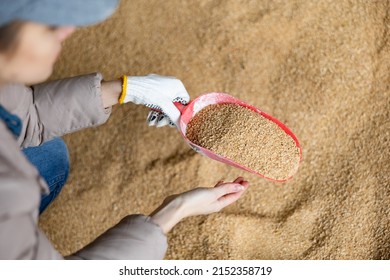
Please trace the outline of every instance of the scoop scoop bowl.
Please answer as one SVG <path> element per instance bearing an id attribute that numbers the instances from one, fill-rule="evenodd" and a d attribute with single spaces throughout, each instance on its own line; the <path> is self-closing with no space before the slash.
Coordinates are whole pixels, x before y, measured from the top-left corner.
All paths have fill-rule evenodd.
<path id="1" fill-rule="evenodd" d="M 289 180 L 292 176 L 284 180 L 278 180 L 264 176 L 258 172 L 240 164 L 228 158 L 219 155 L 208 149 L 202 147 L 190 141 L 186 136 L 186 132 L 188 124 L 197 113 L 208 105 L 221 104 L 225 104 L 229 103 L 239 105 L 247 108 L 266 118 L 276 124 L 288 135 L 293 139 L 299 151 L 300 162 L 302 158 L 302 150 L 297 138 L 288 127 L 277 119 L 269 115 L 257 108 L 225 93 L 220 93 L 215 92 L 203 94 L 185 105 L 177 102 L 174 103 L 181 113 L 181 116 L 179 122 L 179 130 L 184 139 L 191 148 L 202 155 L 237 168 L 250 172 L 266 179 L 277 182 L 283 182 Z"/>

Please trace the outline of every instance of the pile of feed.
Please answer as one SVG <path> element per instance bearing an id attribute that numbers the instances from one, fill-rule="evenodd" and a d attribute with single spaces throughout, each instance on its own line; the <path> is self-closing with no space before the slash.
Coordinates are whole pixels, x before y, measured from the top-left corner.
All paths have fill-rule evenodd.
<path id="1" fill-rule="evenodd" d="M 157 129 L 146 125 L 147 108 L 129 103 L 114 107 L 112 116 L 104 126 L 80 131 L 64 138 L 69 147 L 71 166 L 69 181 L 57 199 L 40 218 L 40 226 L 62 254 L 69 254 L 83 247 L 126 215 L 133 213 L 151 213 L 167 196 L 196 187 L 210 187 L 220 180 L 230 180 L 243 175 L 250 183 L 250 187 L 237 202 L 217 214 L 188 218 L 179 223 L 169 234 L 168 259 L 390 259 L 390 86 L 390 22 L 388 1 L 292 0 L 275 1 L 215 0 L 182 1 L 178 0 L 122 1 L 118 10 L 109 20 L 96 26 L 81 28 L 66 41 L 52 79 L 100 71 L 106 80 L 115 79 L 124 74 L 136 76 L 152 73 L 175 76 L 183 82 L 192 99 L 204 93 L 216 91 L 228 93 L 276 117 L 295 133 L 303 149 L 303 159 L 297 173 L 285 183 L 277 183 L 202 156 L 190 149 L 176 129 L 166 127 Z"/>
<path id="2" fill-rule="evenodd" d="M 189 140 L 195 144 L 212 151 L 217 154 L 233 161 L 256 172 L 261 174 L 268 178 L 276 180 L 285 180 L 293 176 L 298 169 L 300 158 L 300 151 L 292 137 L 286 133 L 283 129 L 274 122 L 248 108 L 235 104 L 230 103 L 209 105 L 198 112 L 190 121 L 187 126 L 186 135 Z"/>

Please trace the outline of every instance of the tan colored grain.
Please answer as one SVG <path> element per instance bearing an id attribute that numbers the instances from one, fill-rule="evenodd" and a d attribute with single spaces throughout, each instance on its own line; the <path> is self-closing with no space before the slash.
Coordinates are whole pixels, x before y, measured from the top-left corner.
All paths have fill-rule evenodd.
<path id="1" fill-rule="evenodd" d="M 114 112 L 106 124 L 97 128 L 83 130 L 66 136 L 71 160 L 70 179 L 58 198 L 40 218 L 40 226 L 59 251 L 65 255 L 79 250 L 129 213 L 150 213 L 166 196 L 200 186 L 209 187 L 221 179 L 228 181 L 242 175 L 250 182 L 250 187 L 237 202 L 217 214 L 188 218 L 179 223 L 168 236 L 168 259 L 390 259 L 390 109 L 390 89 L 389 85 L 390 53 L 388 1 L 291 0 L 287 1 L 204 0 L 192 1 L 169 0 L 123 1 L 117 12 L 108 21 L 92 27 L 81 28 L 65 42 L 62 55 L 55 67 L 54 79 L 102 70 L 105 80 L 114 79 L 124 74 L 137 75 L 152 73 L 175 76 L 182 80 L 192 99 L 205 92 L 218 91 L 227 92 L 278 117 L 298 135 L 303 148 L 303 160 L 294 179 L 282 184 L 269 181 L 198 155 L 189 149 L 176 129 L 147 127 L 145 121 L 148 109 L 130 103 L 114 107 Z"/>
<path id="2" fill-rule="evenodd" d="M 208 149 L 221 156 L 228 158 L 269 178 L 277 180 L 283 180 L 287 179 L 295 174 L 298 168 L 300 159 L 299 150 L 296 145 L 294 140 L 282 129 L 277 124 L 248 108 L 234 104 L 217 104 L 207 106 L 197 113 L 190 121 L 187 128 L 186 135 L 190 141 L 200 146 Z"/>

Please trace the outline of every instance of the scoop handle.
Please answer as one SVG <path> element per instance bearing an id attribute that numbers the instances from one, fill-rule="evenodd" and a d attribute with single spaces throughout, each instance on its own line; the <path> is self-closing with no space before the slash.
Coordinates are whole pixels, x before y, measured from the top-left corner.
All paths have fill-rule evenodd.
<path id="1" fill-rule="evenodd" d="M 180 112 L 181 113 L 183 112 L 187 105 L 183 105 L 182 103 L 178 102 L 173 102 L 176 107 Z"/>

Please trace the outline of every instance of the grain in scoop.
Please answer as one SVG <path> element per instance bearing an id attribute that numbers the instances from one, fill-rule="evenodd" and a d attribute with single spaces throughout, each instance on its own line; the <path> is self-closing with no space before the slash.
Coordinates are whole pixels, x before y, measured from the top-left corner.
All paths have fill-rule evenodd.
<path id="1" fill-rule="evenodd" d="M 186 137 L 195 144 L 210 150 L 215 153 L 261 174 L 269 178 L 277 180 L 285 180 L 294 175 L 297 171 L 300 160 L 300 152 L 294 140 L 281 128 L 277 124 L 248 108 L 235 104 L 226 103 L 228 104 L 215 104 L 207 106 L 198 112 L 191 120 L 188 124 L 186 132 Z"/>

